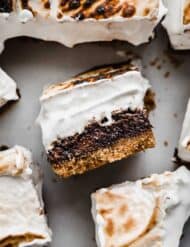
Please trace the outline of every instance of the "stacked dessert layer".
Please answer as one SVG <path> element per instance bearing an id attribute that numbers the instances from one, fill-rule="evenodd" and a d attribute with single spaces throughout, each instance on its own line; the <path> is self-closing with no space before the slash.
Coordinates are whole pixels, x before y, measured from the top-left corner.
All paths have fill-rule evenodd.
<path id="1" fill-rule="evenodd" d="M 96 227 L 96 238 L 98 247 L 110 247 L 114 246 L 121 247 L 125 246 L 130 247 L 156 247 L 160 246 L 165 247 L 178 247 L 182 233 L 184 225 L 190 215 L 190 199 L 189 195 L 190 187 L 190 173 L 184 166 L 173 172 L 166 172 L 160 175 L 155 174 L 150 177 L 134 182 L 128 182 L 108 188 L 98 190 L 97 192 L 92 195 L 92 213 Z"/>
<path id="2" fill-rule="evenodd" d="M 47 152 L 48 158 L 51 163 L 54 170 L 58 175 L 66 177 L 72 175 L 84 173 L 84 172 L 114 161 L 119 160 L 140 151 L 153 147 L 155 143 L 151 125 L 149 121 L 146 107 L 152 102 L 149 92 L 150 86 L 148 80 L 143 77 L 135 61 L 129 61 L 125 64 L 115 65 L 104 67 L 87 72 L 76 77 L 68 81 L 50 86 L 45 90 L 41 98 L 41 109 L 38 121 L 42 130 L 43 142 Z"/>
<path id="3" fill-rule="evenodd" d="M 77 0 L 52 0 L 12 0 L 6 1 L 4 0 L 0 2 L 0 51 L 5 40 L 13 37 L 26 36 L 37 38 L 45 40 L 56 41 L 71 47 L 79 43 L 97 41 L 110 41 L 115 39 L 124 40 L 136 45 L 146 42 L 153 36 L 153 31 L 166 12 L 161 0 L 152 0 L 136 1 L 132 0 L 128 1 L 120 0 L 107 1 L 105 0 L 91 1 L 87 0 L 83 1 Z"/>
<path id="4" fill-rule="evenodd" d="M 175 49 L 190 49 L 190 0 L 172 0 L 174 1 L 168 0 L 164 0 L 164 2 L 168 10 L 168 13 L 163 23 L 164 27 L 166 28 L 170 38 L 172 45 Z"/>
<path id="5" fill-rule="evenodd" d="M 30 152 L 24 148 L 16 145 L 14 148 L 8 149 L 0 152 L 0 246 L 5 247 L 10 246 L 14 247 L 35 246 L 43 246 L 51 241 L 51 232 L 47 226 L 46 217 L 44 213 L 41 192 L 41 179 L 39 175 L 39 172 L 33 164 Z"/>

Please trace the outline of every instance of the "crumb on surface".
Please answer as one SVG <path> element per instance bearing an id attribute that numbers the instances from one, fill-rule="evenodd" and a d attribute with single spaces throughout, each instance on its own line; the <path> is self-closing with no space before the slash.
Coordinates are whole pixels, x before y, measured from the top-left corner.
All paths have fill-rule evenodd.
<path id="1" fill-rule="evenodd" d="M 164 141 L 164 145 L 166 148 L 169 144 L 168 141 Z"/>
<path id="2" fill-rule="evenodd" d="M 157 57 L 155 58 L 152 60 L 151 60 L 149 64 L 152 66 L 158 65 L 157 64 L 159 60 L 159 58 Z"/>
<path id="3" fill-rule="evenodd" d="M 168 70 L 166 73 L 165 71 L 164 77 L 167 78 L 170 76 L 170 72 Z"/>

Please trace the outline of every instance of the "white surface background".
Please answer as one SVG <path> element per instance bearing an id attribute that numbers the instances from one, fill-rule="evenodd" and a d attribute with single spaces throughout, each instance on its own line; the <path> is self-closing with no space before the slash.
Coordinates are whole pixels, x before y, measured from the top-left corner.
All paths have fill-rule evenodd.
<path id="1" fill-rule="evenodd" d="M 124 181 L 137 179 L 155 172 L 162 172 L 166 170 L 173 170 L 174 164 L 170 161 L 177 143 L 186 106 L 187 100 L 190 95 L 190 53 L 186 52 L 175 52 L 170 50 L 170 53 L 181 63 L 177 69 L 171 62 L 165 51 L 168 50 L 168 40 L 165 32 L 162 29 L 158 30 L 156 39 L 150 44 L 142 46 L 138 48 L 133 48 L 124 42 L 119 42 L 81 45 L 71 49 L 65 47 L 54 43 L 46 43 L 29 39 L 18 39 L 7 42 L 5 51 L 0 58 L 0 64 L 18 83 L 22 97 L 20 101 L 4 109 L 0 114 L 0 144 L 6 144 L 10 146 L 17 144 L 24 145 L 33 151 L 34 160 L 40 164 L 44 171 L 45 180 L 44 185 L 44 195 L 49 216 L 49 224 L 53 231 L 53 241 L 50 247 L 95 247 L 94 232 L 94 227 L 90 212 L 90 193 L 99 188 Z M 116 55 L 118 50 L 126 51 L 132 49 L 143 57 L 144 73 L 150 80 L 156 93 L 157 108 L 151 115 L 157 142 L 156 148 L 137 155 L 129 159 L 124 160 L 116 165 L 110 165 L 88 173 L 82 176 L 69 179 L 62 181 L 56 178 L 46 160 L 41 141 L 41 135 L 39 127 L 35 125 L 35 120 L 39 112 L 39 97 L 45 84 L 62 81 L 78 73 L 98 65 L 123 61 L 127 58 Z M 181 247 L 190 247 L 190 223 L 186 226 L 182 240 Z M 158 57 L 158 62 L 154 67 L 149 64 Z M 171 72 L 168 78 L 163 77 L 166 72 Z M 164 145 L 165 140 L 168 142 L 168 146 Z M 160 65 L 160 69 L 156 68 Z"/>

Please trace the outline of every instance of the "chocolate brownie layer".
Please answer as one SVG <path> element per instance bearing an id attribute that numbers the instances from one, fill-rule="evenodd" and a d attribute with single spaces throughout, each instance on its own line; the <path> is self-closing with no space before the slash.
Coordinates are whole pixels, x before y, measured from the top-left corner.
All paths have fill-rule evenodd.
<path id="1" fill-rule="evenodd" d="M 102 119 L 101 123 L 93 122 L 87 126 L 84 131 L 80 134 L 75 134 L 74 136 L 68 137 L 64 139 L 59 139 L 52 143 L 52 149 L 48 153 L 48 159 L 53 166 L 56 166 L 56 168 L 63 166 L 68 162 L 75 160 L 76 165 L 78 160 L 85 159 L 91 156 L 94 152 L 112 147 L 118 143 L 121 140 L 136 138 L 146 133 L 151 133 L 153 140 L 152 127 L 148 119 L 145 111 L 137 111 L 133 112 L 128 110 L 120 112 L 114 113 L 113 112 L 112 117 L 113 121 L 111 125 L 106 125 L 108 120 L 106 118 Z M 152 141 L 151 147 L 154 146 L 154 141 Z M 138 148 L 138 152 L 139 151 L 145 148 Z M 125 153 L 124 157 L 127 155 Z M 100 162 L 101 164 L 101 157 Z"/>
<path id="2" fill-rule="evenodd" d="M 123 138 L 119 140 L 113 145 L 110 146 L 106 148 L 101 148 L 96 151 L 92 152 L 88 155 L 79 159 L 74 158 L 69 161 L 63 161 L 62 163 L 56 164 L 52 164 L 53 169 L 56 174 L 62 177 L 68 177 L 70 176 L 84 173 L 88 171 L 113 162 L 127 157 L 141 151 L 144 151 L 145 149 L 154 147 L 155 143 L 154 137 L 152 131 L 153 130 L 149 130 L 144 133 L 138 135 L 138 136 L 130 138 Z"/>

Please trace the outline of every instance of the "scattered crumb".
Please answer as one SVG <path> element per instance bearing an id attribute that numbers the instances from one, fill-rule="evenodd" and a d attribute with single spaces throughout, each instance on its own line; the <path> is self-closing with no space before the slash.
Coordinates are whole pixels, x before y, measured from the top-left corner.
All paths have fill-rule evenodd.
<path id="1" fill-rule="evenodd" d="M 165 78 L 168 78 L 170 76 L 170 72 L 168 70 L 164 75 Z"/>
<path id="2" fill-rule="evenodd" d="M 151 91 L 153 90 L 148 90 L 144 99 L 145 104 L 148 111 L 149 112 L 155 109 L 156 107 L 155 96 L 155 92 Z"/>
<path id="3" fill-rule="evenodd" d="M 162 68 L 161 64 L 158 64 L 157 67 L 158 71 L 159 70 Z"/>
<path id="4" fill-rule="evenodd" d="M 179 116 L 177 115 L 179 114 L 175 113 L 173 114 L 174 118 L 177 118 Z"/>
<path id="5" fill-rule="evenodd" d="M 153 66 L 155 66 L 159 60 L 159 58 L 157 56 L 156 58 L 151 61 L 150 60 L 150 65 Z"/>
<path id="6" fill-rule="evenodd" d="M 167 147 L 168 145 L 168 141 L 164 141 L 164 146 Z"/>

